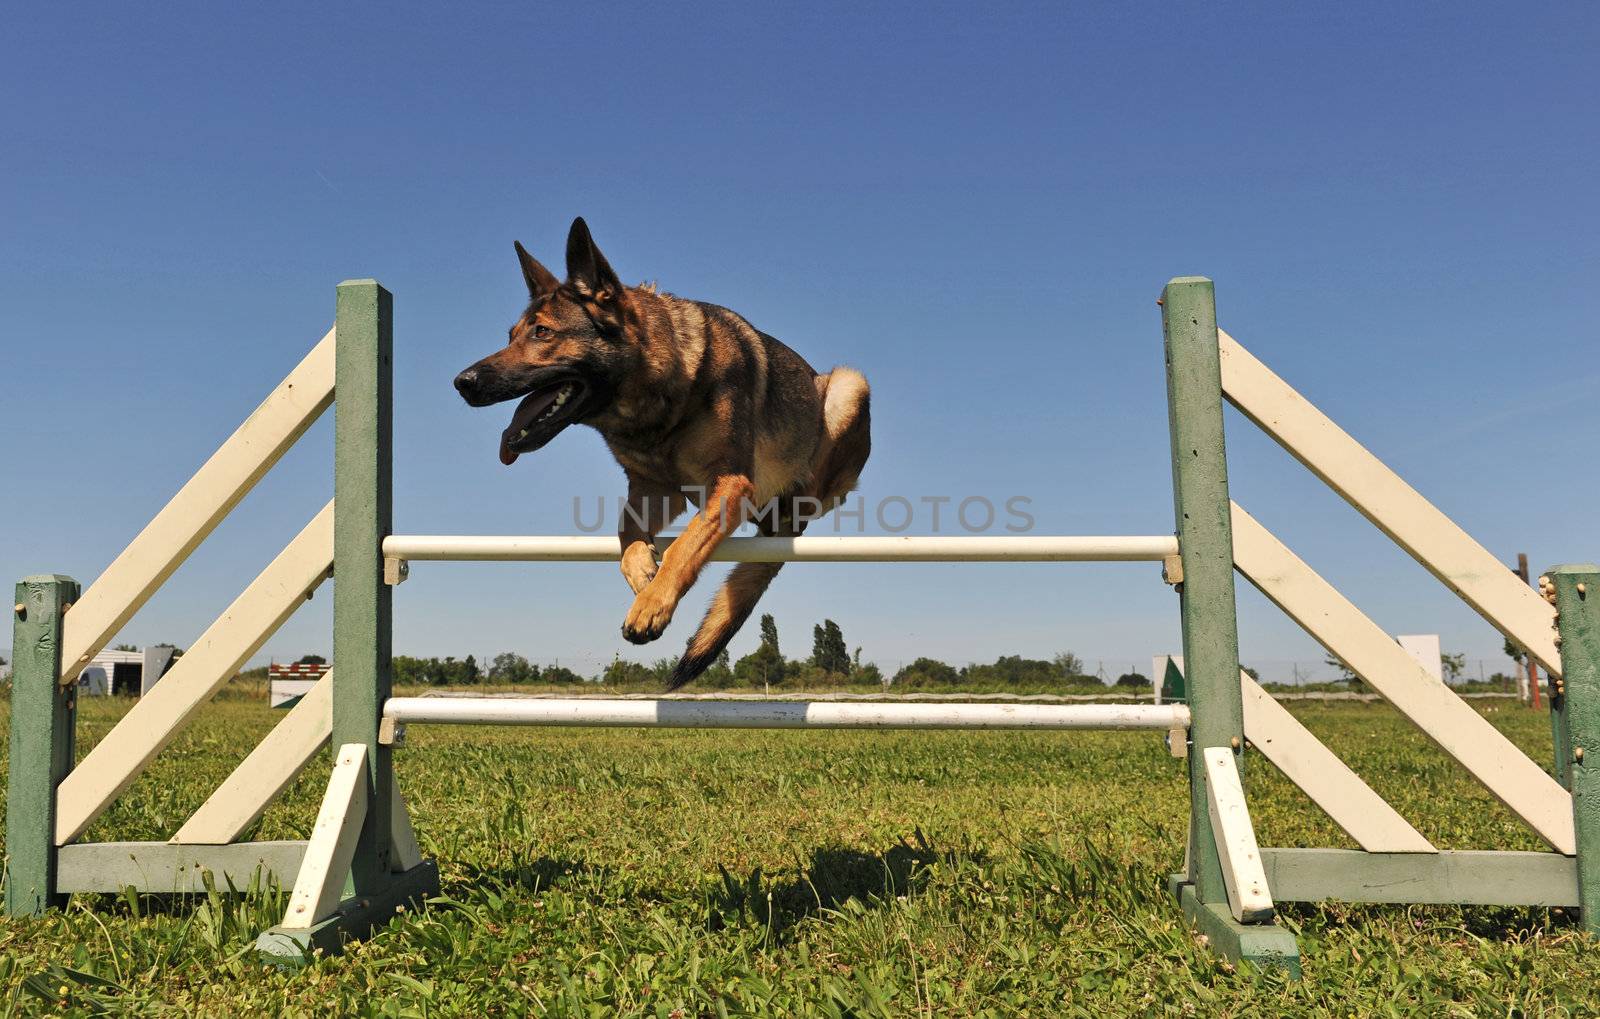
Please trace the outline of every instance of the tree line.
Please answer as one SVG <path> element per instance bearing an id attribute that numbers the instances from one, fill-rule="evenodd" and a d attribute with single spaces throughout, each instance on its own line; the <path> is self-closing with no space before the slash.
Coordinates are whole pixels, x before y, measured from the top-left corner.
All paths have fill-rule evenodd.
<path id="1" fill-rule="evenodd" d="M 861 647 L 850 650 L 840 626 L 829 618 L 813 626 L 810 655 L 803 658 L 788 658 L 782 650 L 774 616 L 763 614 L 759 625 L 760 639 L 755 651 L 733 661 L 725 649 L 698 683 L 708 689 L 850 686 L 936 690 L 945 687 L 1054 689 L 1064 687 L 1105 688 L 1099 678 L 1085 674 L 1082 659 L 1067 651 L 1045 661 L 1005 655 L 990 664 L 970 664 L 959 667 L 931 658 L 921 657 L 887 677 L 875 663 L 861 661 Z M 589 683 L 610 687 L 660 687 L 669 677 L 677 660 L 664 657 L 648 664 L 616 658 L 596 676 L 585 676 L 561 665 L 540 665 L 515 652 L 502 652 L 484 665 L 474 657 L 418 658 L 396 654 L 393 659 L 393 680 L 400 685 L 460 686 L 481 684 L 574 686 Z M 1115 686 L 1148 690 L 1151 681 L 1137 672 L 1118 677 Z"/>

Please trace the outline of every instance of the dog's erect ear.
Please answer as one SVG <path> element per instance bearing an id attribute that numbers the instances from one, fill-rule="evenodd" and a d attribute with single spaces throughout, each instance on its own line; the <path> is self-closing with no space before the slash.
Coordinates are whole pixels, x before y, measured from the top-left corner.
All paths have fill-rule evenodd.
<path id="1" fill-rule="evenodd" d="M 528 252 L 517 240 L 514 245 L 530 295 L 534 298 L 542 297 L 554 292 L 559 287 L 559 282 L 553 274 L 532 256 Z"/>
<path id="2" fill-rule="evenodd" d="M 620 281 L 595 244 L 583 217 L 578 217 L 573 221 L 568 237 L 566 258 L 567 262 L 568 283 L 580 293 L 602 303 L 615 300 L 623 289 Z"/>

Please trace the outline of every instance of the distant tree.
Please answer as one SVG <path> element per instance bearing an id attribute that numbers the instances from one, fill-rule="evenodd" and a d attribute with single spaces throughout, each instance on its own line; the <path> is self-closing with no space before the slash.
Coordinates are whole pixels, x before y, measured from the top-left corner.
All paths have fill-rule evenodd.
<path id="1" fill-rule="evenodd" d="M 1446 683 L 1458 680 L 1464 672 L 1466 667 L 1466 656 L 1462 653 L 1441 653 L 1440 657 L 1441 667 Z"/>
<path id="2" fill-rule="evenodd" d="M 703 687 L 715 689 L 731 687 L 734 683 L 735 679 L 728 651 L 725 647 L 718 655 L 713 663 L 702 675 L 699 681 Z"/>
<path id="3" fill-rule="evenodd" d="M 1504 639 L 1503 646 L 1504 654 L 1520 665 L 1525 662 L 1526 650 L 1519 644 L 1508 637 Z"/>
<path id="4" fill-rule="evenodd" d="M 1354 689 L 1361 689 L 1364 685 L 1359 675 L 1338 657 L 1330 653 L 1324 657 L 1324 663 L 1338 672 L 1339 676 L 1338 682 L 1349 683 Z"/>
<path id="5" fill-rule="evenodd" d="M 1241 666 L 1241 671 L 1258 683 L 1260 682 L 1260 674 L 1255 668 L 1247 666 Z"/>
<path id="6" fill-rule="evenodd" d="M 483 677 L 474 657 L 469 654 L 465 660 L 458 661 L 452 656 L 448 656 L 443 659 L 433 658 L 418 661 L 420 665 L 421 681 L 431 685 L 442 686 L 467 685 L 480 683 Z"/>
<path id="7" fill-rule="evenodd" d="M 115 644 L 112 650 L 122 652 L 136 652 L 141 649 L 133 644 L 123 643 Z"/>
<path id="8" fill-rule="evenodd" d="M 526 658 L 513 652 L 503 652 L 493 657 L 486 676 L 492 682 L 518 685 L 532 682 L 539 677 L 539 672 Z"/>
<path id="9" fill-rule="evenodd" d="M 856 684 L 881 687 L 887 687 L 888 683 L 875 663 L 861 664 L 857 661 L 851 673 L 851 681 Z"/>
<path id="10" fill-rule="evenodd" d="M 740 684 L 753 687 L 782 684 L 786 676 L 787 664 L 777 650 L 775 645 L 763 639 L 754 652 L 738 660 L 733 669 L 735 678 Z M 763 616 L 763 623 L 770 620 L 771 616 Z"/>
<path id="11" fill-rule="evenodd" d="M 422 659 L 401 655 L 394 655 L 391 662 L 391 670 L 393 682 L 398 685 L 419 685 L 427 682 L 425 670 L 425 663 Z"/>
<path id="12" fill-rule="evenodd" d="M 616 658 L 602 673 L 601 681 L 605 684 L 619 686 L 642 685 L 651 683 L 654 677 L 649 668 L 640 663 Z"/>
<path id="13" fill-rule="evenodd" d="M 814 644 L 810 663 L 827 673 L 846 675 L 850 672 L 851 663 L 846 644 L 839 626 L 832 619 L 825 619 L 823 623 L 813 628 Z"/>
<path id="14" fill-rule="evenodd" d="M 961 678 L 960 673 L 953 667 L 941 661 L 923 657 L 902 668 L 894 677 L 892 683 L 895 687 L 949 686 L 957 684 Z"/>
<path id="15" fill-rule="evenodd" d="M 322 656 L 314 654 L 307 654 L 300 657 L 295 664 L 303 664 L 322 665 L 327 664 L 326 658 Z"/>
<path id="16" fill-rule="evenodd" d="M 554 685 L 576 685 L 585 682 L 584 678 L 568 668 L 557 665 L 553 665 L 538 671 L 538 681 L 545 684 Z"/>
<path id="17" fill-rule="evenodd" d="M 1496 672 L 1488 677 L 1488 682 L 1499 688 L 1511 691 L 1517 691 L 1520 680 L 1500 672 Z"/>
<path id="18" fill-rule="evenodd" d="M 1063 651 L 1054 656 L 1052 663 L 1059 672 L 1062 678 L 1069 678 L 1084 675 L 1084 663 L 1080 657 L 1069 651 Z"/>
<path id="19" fill-rule="evenodd" d="M 1134 672 L 1120 675 L 1114 684 L 1118 687 L 1143 689 L 1152 687 L 1151 681 L 1141 674 Z"/>
<path id="20" fill-rule="evenodd" d="M 653 682 L 663 686 L 670 680 L 676 665 L 676 659 L 663 657 L 655 660 L 649 667 Z"/>
<path id="21" fill-rule="evenodd" d="M 762 644 L 770 646 L 773 652 L 781 656 L 778 633 L 774 618 L 771 614 L 763 614 L 760 618 L 760 639 Z"/>

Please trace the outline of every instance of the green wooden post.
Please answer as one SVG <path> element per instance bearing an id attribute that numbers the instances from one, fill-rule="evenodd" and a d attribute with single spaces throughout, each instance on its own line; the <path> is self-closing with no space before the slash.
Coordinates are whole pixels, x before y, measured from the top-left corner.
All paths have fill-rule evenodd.
<path id="1" fill-rule="evenodd" d="M 342 282 L 337 289 L 335 391 L 335 517 L 332 748 L 358 742 L 367 746 L 369 784 L 366 812 L 354 852 L 346 898 L 335 913 L 309 930 L 274 927 L 258 937 L 257 948 L 269 962 L 292 965 L 305 961 L 310 950 L 338 951 L 346 939 L 363 937 L 392 918 L 397 907 L 438 893 L 437 868 L 427 860 L 405 872 L 395 872 L 391 821 L 392 749 L 380 742 L 381 710 L 391 691 L 392 588 L 384 582 L 381 543 L 391 533 L 392 421 L 392 295 L 373 279 Z"/>
<path id="2" fill-rule="evenodd" d="M 79 583 L 66 576 L 42 575 L 25 578 L 15 586 L 10 748 L 5 851 L 7 855 L 6 910 L 11 917 L 33 915 L 62 901 L 56 890 L 56 788 L 73 767 L 76 685 L 60 683 L 63 615 L 80 594 Z"/>
<path id="3" fill-rule="evenodd" d="M 1564 717 L 1570 749 L 1567 758 L 1573 802 L 1580 906 L 1583 925 L 1592 934 L 1600 934 L 1600 565 L 1584 564 L 1559 566 L 1548 570 L 1545 576 L 1554 587 L 1564 687 L 1560 710 Z"/>
<path id="4" fill-rule="evenodd" d="M 1241 757 L 1244 734 L 1236 619 L 1231 511 L 1224 437 L 1219 346 L 1212 281 L 1202 277 L 1179 277 L 1168 282 L 1162 299 L 1175 515 L 1184 578 L 1178 586 L 1183 634 L 1184 676 L 1191 719 L 1188 765 L 1191 800 L 1189 869 L 1179 895 L 1191 917 L 1223 955 L 1298 970 L 1298 956 L 1293 937 L 1279 928 L 1235 923 L 1229 911 L 1220 858 L 1211 827 L 1202 749 L 1228 746 Z"/>
<path id="5" fill-rule="evenodd" d="M 373 279 L 342 282 L 337 289 L 335 405 L 335 537 L 333 749 L 349 743 L 366 743 L 371 781 L 366 817 L 356 848 L 351 874 L 357 895 L 375 893 L 390 884 L 389 812 L 392 750 L 379 742 L 380 714 L 391 688 L 391 622 L 392 588 L 384 583 L 381 543 L 391 532 L 392 420 L 392 295 Z"/>

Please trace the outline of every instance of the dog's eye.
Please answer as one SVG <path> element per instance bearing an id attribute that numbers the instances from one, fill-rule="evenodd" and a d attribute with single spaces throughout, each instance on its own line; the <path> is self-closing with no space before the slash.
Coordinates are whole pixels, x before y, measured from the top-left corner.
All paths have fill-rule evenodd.
<path id="1" fill-rule="evenodd" d="M 536 324 L 533 329 L 533 335 L 537 338 L 546 338 L 551 334 L 551 330 L 547 326 L 540 324 Z"/>

